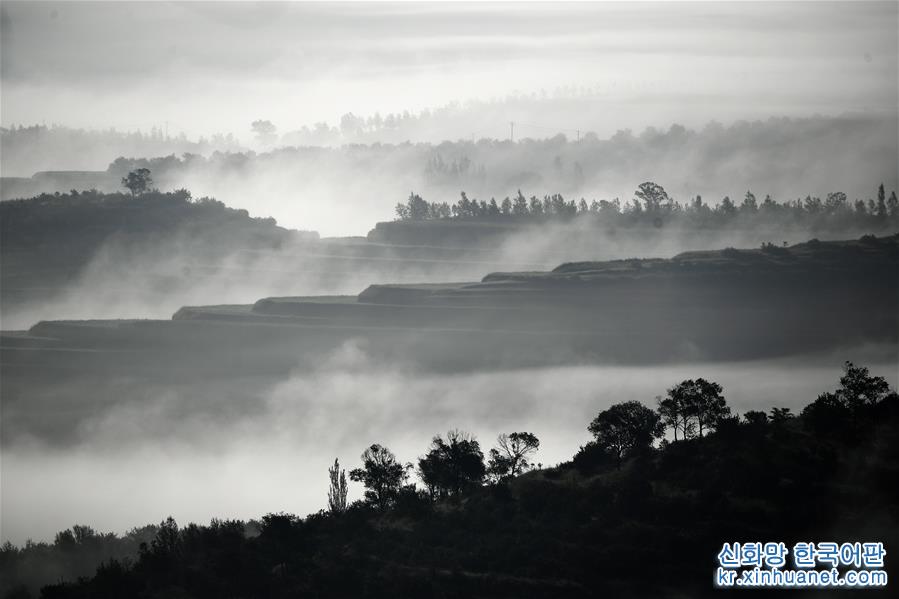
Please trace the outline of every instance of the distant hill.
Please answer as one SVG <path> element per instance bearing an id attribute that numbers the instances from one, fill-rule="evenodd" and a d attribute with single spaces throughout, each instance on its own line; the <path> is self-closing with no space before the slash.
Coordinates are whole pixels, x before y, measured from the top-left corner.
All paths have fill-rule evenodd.
<path id="1" fill-rule="evenodd" d="M 195 257 L 212 260 L 240 249 L 276 249 L 293 242 L 318 239 L 317 233 L 284 230 L 272 219 L 251 218 L 246 210 L 228 208 L 223 203 L 207 198 L 192 199 L 188 191 L 148 192 L 136 197 L 123 193 L 104 193 L 93 191 L 41 195 L 31 198 L 0 203 L 0 245 L 2 305 L 26 302 L 60 289 L 76 278 L 106 243 L 115 242 L 120 246 L 148 252 L 169 247 L 176 242 Z"/>
<path id="2" fill-rule="evenodd" d="M 73 190 L 97 190 L 105 192 L 115 192 L 120 189 L 118 180 L 105 171 L 42 171 L 34 173 L 31 177 L 0 177 L 0 201 L 29 198 L 45 193 L 66 192 Z"/>
<path id="3" fill-rule="evenodd" d="M 194 233 L 203 233 L 209 237 L 240 235 L 234 242 L 258 245 L 276 243 L 294 234 L 277 226 L 274 219 L 250 218 L 246 210 L 228 208 L 222 203 L 210 198 L 193 199 L 186 190 L 172 192 L 149 192 L 133 197 L 126 193 L 105 193 L 90 191 L 59 194 L 42 194 L 32 198 L 0 203 L 3 250 L 20 251 L 61 243 L 77 242 L 86 246 L 95 246 L 111 234 L 127 235 L 168 234 L 181 228 L 192 229 Z M 88 177 L 92 173 L 77 173 Z"/>

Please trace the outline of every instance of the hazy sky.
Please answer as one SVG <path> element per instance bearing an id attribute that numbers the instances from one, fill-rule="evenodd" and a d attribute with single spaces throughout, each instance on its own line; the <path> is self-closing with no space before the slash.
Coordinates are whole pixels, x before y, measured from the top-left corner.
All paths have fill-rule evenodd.
<path id="1" fill-rule="evenodd" d="M 588 124 L 601 133 L 668 120 L 688 123 L 779 115 L 835 114 L 847 111 L 896 111 L 897 95 L 897 3 L 832 2 L 770 3 L 753 2 L 548 4 L 306 4 L 211 2 L 55 3 L 2 3 L 2 125 L 42 122 L 88 127 L 148 128 L 168 122 L 171 131 L 194 135 L 222 131 L 249 137 L 249 121 L 269 118 L 283 131 L 321 120 L 336 121 L 345 111 L 363 115 L 439 106 L 455 100 L 484 99 L 579 84 L 598 90 L 597 101 L 609 104 L 608 122 Z M 646 108 L 638 113 L 647 123 L 617 122 L 615 108 L 636 103 Z"/>

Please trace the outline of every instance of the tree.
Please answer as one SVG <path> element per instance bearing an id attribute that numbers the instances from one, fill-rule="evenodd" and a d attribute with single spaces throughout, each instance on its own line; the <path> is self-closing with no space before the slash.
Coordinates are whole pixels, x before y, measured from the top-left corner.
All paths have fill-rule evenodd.
<path id="1" fill-rule="evenodd" d="M 355 116 L 352 112 L 341 115 L 340 124 L 340 129 L 343 136 L 348 137 L 361 134 L 363 131 L 365 125 L 364 118 Z"/>
<path id="2" fill-rule="evenodd" d="M 820 394 L 817 399 L 802 410 L 801 415 L 806 424 L 821 433 L 831 434 L 836 433 L 854 435 L 861 426 L 874 417 L 876 408 L 888 400 L 899 401 L 895 392 L 890 390 L 888 383 L 883 377 L 871 376 L 868 368 L 855 365 L 847 360 L 844 364 L 844 373 L 840 380 L 840 386 L 837 390 Z"/>
<path id="3" fill-rule="evenodd" d="M 825 210 L 828 214 L 833 214 L 843 209 L 847 204 L 847 195 L 843 192 L 829 192 L 826 197 L 824 202 Z"/>
<path id="4" fill-rule="evenodd" d="M 597 445 L 615 456 L 618 469 L 623 457 L 651 446 L 654 440 L 664 435 L 664 426 L 656 412 L 636 401 L 629 401 L 613 405 L 598 414 L 588 427 L 588 431 L 594 435 Z"/>
<path id="5" fill-rule="evenodd" d="M 670 206 L 671 200 L 667 193 L 662 186 L 652 182 L 648 181 L 640 184 L 635 192 L 635 197 L 643 202 L 643 207 L 646 212 L 655 212 L 659 211 L 663 204 Z"/>
<path id="6" fill-rule="evenodd" d="M 826 392 L 819 395 L 814 402 L 804 407 L 800 414 L 803 420 L 804 424 L 820 433 L 829 434 L 845 431 L 852 419 L 852 413 L 838 393 Z"/>
<path id="7" fill-rule="evenodd" d="M 122 185 L 130 191 L 133 197 L 145 193 L 149 188 L 152 183 L 151 174 L 150 170 L 146 168 L 139 168 L 129 172 L 127 177 L 122 178 Z"/>
<path id="8" fill-rule="evenodd" d="M 481 484 L 486 474 L 483 455 L 478 442 L 474 437 L 462 431 L 452 430 L 447 433 L 445 441 L 440 435 L 433 437 L 429 452 L 419 460 L 419 475 L 433 498 L 450 497 L 456 497 L 467 488 Z"/>
<path id="9" fill-rule="evenodd" d="M 397 216 L 401 220 L 426 220 L 431 214 L 431 206 L 417 194 L 410 192 L 410 196 L 405 204 L 397 204 L 396 209 Z"/>
<path id="10" fill-rule="evenodd" d="M 275 134 L 276 130 L 276 126 L 269 120 L 256 120 L 251 123 L 251 129 L 260 143 L 266 145 L 272 143 L 276 138 Z"/>
<path id="11" fill-rule="evenodd" d="M 766 413 L 762 411 L 750 410 L 743 415 L 744 421 L 746 424 L 754 426 L 762 426 L 768 423 L 768 417 Z"/>
<path id="12" fill-rule="evenodd" d="M 705 431 L 716 427 L 719 420 L 730 415 L 730 409 L 721 395 L 722 387 L 716 383 L 700 378 L 695 380 L 686 380 L 668 390 L 668 405 L 667 410 L 674 410 L 678 411 L 684 438 L 691 437 L 695 428 L 701 438 Z"/>
<path id="13" fill-rule="evenodd" d="M 497 441 L 498 447 L 490 449 L 490 458 L 488 464 L 488 472 L 494 480 L 498 481 L 510 477 L 515 477 L 530 469 L 532 465 L 528 458 L 539 449 L 539 439 L 531 432 L 514 432 L 510 434 L 504 433 L 498 436 Z"/>
<path id="14" fill-rule="evenodd" d="M 96 532 L 92 527 L 85 525 L 81 525 L 75 524 L 72 528 L 73 537 L 78 544 L 84 544 L 97 536 Z"/>
<path id="15" fill-rule="evenodd" d="M 756 196 L 749 190 L 747 190 L 742 204 L 740 210 L 745 213 L 753 214 L 758 211 L 758 206 Z"/>
<path id="16" fill-rule="evenodd" d="M 388 449 L 377 444 L 373 444 L 362 453 L 361 457 L 364 467 L 351 470 L 350 479 L 356 482 L 362 482 L 366 489 L 365 500 L 381 509 L 386 509 L 394 499 L 405 481 L 407 476 L 407 466 L 398 462 L 395 455 Z"/>
<path id="17" fill-rule="evenodd" d="M 524 216 L 528 214 L 528 203 L 525 197 L 519 188 L 518 193 L 513 202 L 512 207 L 512 214 L 518 216 Z"/>
<path id="18" fill-rule="evenodd" d="M 694 381 L 686 381 L 681 384 L 686 384 L 688 389 L 685 406 L 688 416 L 694 419 L 700 438 L 705 430 L 716 428 L 718 421 L 730 415 L 730 410 L 721 394 L 722 388 L 719 384 L 699 378 Z"/>
<path id="19" fill-rule="evenodd" d="M 346 474 L 345 470 L 340 470 L 338 459 L 335 459 L 333 467 L 329 468 L 330 487 L 328 494 L 328 504 L 329 510 L 332 514 L 336 514 L 344 512 L 347 506 L 347 487 Z"/>
<path id="20" fill-rule="evenodd" d="M 687 439 L 693 435 L 695 431 L 695 425 L 688 416 L 682 395 L 673 394 L 676 388 L 668 390 L 668 396 L 664 399 L 657 397 L 657 411 L 663 426 L 672 428 L 674 433 L 674 440 L 678 441 L 678 432 L 681 431 L 683 439 Z"/>
<path id="21" fill-rule="evenodd" d="M 733 201 L 728 197 L 730 196 L 725 196 L 718 207 L 718 211 L 726 217 L 729 217 L 736 213 L 736 208 Z"/>
<path id="22" fill-rule="evenodd" d="M 877 201 L 875 213 L 877 217 L 883 218 L 887 216 L 887 207 L 885 199 L 885 190 L 882 182 L 878 189 L 877 197 Z"/>
<path id="23" fill-rule="evenodd" d="M 868 367 L 856 366 L 848 360 L 844 364 L 844 373 L 840 380 L 841 387 L 836 391 L 837 395 L 846 406 L 853 410 L 857 410 L 860 408 L 873 406 L 883 400 L 890 391 L 889 386 L 884 377 L 876 376 L 871 376 Z"/>
<path id="24" fill-rule="evenodd" d="M 790 408 L 776 407 L 772 407 L 770 414 L 770 421 L 775 424 L 779 424 L 791 419 L 794 418 L 794 414 L 792 412 Z"/>
<path id="25" fill-rule="evenodd" d="M 174 557 L 179 554 L 181 546 L 181 539 L 178 525 L 171 515 L 167 519 L 160 523 L 155 537 L 152 541 L 150 547 L 151 554 L 162 557 Z"/>

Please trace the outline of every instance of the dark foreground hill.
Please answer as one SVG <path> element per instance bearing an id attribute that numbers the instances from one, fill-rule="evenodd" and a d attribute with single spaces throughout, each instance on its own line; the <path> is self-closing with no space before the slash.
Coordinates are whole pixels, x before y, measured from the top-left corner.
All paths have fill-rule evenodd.
<path id="1" fill-rule="evenodd" d="M 795 418 L 787 412 L 747 413 L 743 419 L 723 418 L 712 435 L 633 450 L 621 466 L 597 444 L 586 445 L 570 462 L 485 486 L 478 486 L 436 502 L 427 493 L 407 488 L 384 508 L 360 501 L 342 513 L 317 513 L 304 518 L 272 513 L 258 522 L 214 521 L 208 526 L 189 525 L 182 528 L 170 520 L 149 531 L 156 534 L 127 559 L 107 559 L 92 576 L 49 585 L 40 594 L 47 599 L 135 597 L 234 598 L 265 597 L 694 597 L 727 594 L 714 586 L 715 559 L 724 542 L 783 542 L 790 548 L 797 542 L 883 542 L 886 548 L 885 570 L 895 575 L 895 548 L 899 546 L 899 492 L 894 482 L 899 470 L 899 399 L 884 386 L 873 396 L 857 388 L 860 379 L 842 378 L 843 390 L 823 395 Z M 44 565 L 59 572 L 85 555 L 114 557 L 123 555 L 115 539 L 86 538 L 76 541 L 68 530 L 51 546 L 2 550 L 0 564 L 9 581 L 17 581 Z M 812 588 L 810 597 L 845 596 L 831 590 Z M 892 580 L 885 589 L 860 591 L 869 596 L 890 596 Z M 10 597 L 28 597 L 28 589 L 9 585 Z"/>

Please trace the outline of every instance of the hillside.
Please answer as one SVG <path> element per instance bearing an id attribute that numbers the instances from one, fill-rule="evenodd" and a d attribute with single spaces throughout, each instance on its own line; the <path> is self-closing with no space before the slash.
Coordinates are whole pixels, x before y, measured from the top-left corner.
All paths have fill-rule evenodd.
<path id="1" fill-rule="evenodd" d="M 169 193 L 151 192 L 134 197 L 124 193 L 68 192 L 0 203 L 0 306 L 4 312 L 5 328 L 22 328 L 48 317 L 166 317 L 186 302 L 247 301 L 264 295 L 319 290 L 329 293 L 352 293 L 371 281 L 422 281 L 434 276 L 457 280 L 480 276 L 489 270 L 541 266 L 511 259 L 497 252 L 475 247 L 396 246 L 354 237 L 320 239 L 315 232 L 291 230 L 278 226 L 272 218 L 252 218 L 246 210 L 230 208 L 210 198 L 193 198 L 184 190 Z"/>
<path id="2" fill-rule="evenodd" d="M 899 329 L 895 307 L 899 302 L 899 285 L 894 275 L 899 265 L 899 236 L 844 242 L 808 242 L 787 248 L 768 246 L 762 249 L 689 252 L 667 259 L 621 260 L 564 264 L 549 272 L 488 273 L 481 282 L 434 285 L 371 285 L 353 301 L 349 298 L 283 298 L 259 300 L 243 318 L 244 323 L 274 316 L 297 326 L 345 328 L 350 336 L 370 327 L 377 334 L 421 331 L 427 338 L 408 334 L 423 367 L 444 363 L 479 365 L 536 365 L 574 360 L 657 361 L 672 360 L 686 353 L 706 359 L 749 358 L 827 348 L 860 341 L 896 343 Z M 198 307 L 176 313 L 175 319 L 217 318 Z M 402 357 L 408 346 L 401 344 L 396 357 Z"/>
<path id="3" fill-rule="evenodd" d="M 354 338 L 367 340 L 385 363 L 395 360 L 427 370 L 449 371 L 578 363 L 660 363 L 689 357 L 710 360 L 749 359 L 832 349 L 858 344 L 882 344 L 895 350 L 899 334 L 899 279 L 899 236 L 840 242 L 809 242 L 790 247 L 684 253 L 671 259 L 639 259 L 564 264 L 551 271 L 492 273 L 472 283 L 371 285 L 357 296 L 340 296 L 263 298 L 251 305 L 185 306 L 170 320 L 47 321 L 36 324 L 25 335 L 4 336 L 4 364 L 75 358 L 54 356 L 53 348 L 103 349 L 136 347 L 154 358 L 131 364 L 127 355 L 111 357 L 124 362 L 121 367 L 182 372 L 178 352 L 204 350 L 185 377 L 204 372 L 232 376 L 229 361 L 240 354 L 245 371 L 285 372 L 305 360 Z M 16 348 L 25 345 L 48 350 L 22 352 Z M 90 353 L 77 358 L 91 364 Z"/>
<path id="4" fill-rule="evenodd" d="M 783 541 L 789 548 L 798 541 L 881 542 L 887 547 L 886 572 L 896 573 L 891 551 L 899 541 L 899 496 L 893 484 L 899 452 L 899 397 L 861 369 L 862 379 L 843 377 L 836 395 L 853 407 L 826 417 L 825 401 L 819 398 L 798 416 L 773 410 L 770 418 L 760 411 L 718 421 L 715 433 L 631 451 L 621 466 L 595 442 L 583 447 L 571 461 L 484 486 L 474 486 L 450 498 L 435 501 L 424 491 L 405 487 L 385 509 L 367 502 L 356 502 L 344 513 L 321 512 L 302 518 L 287 514 L 270 514 L 255 522 L 223 521 L 180 527 L 172 520 L 131 532 L 125 539 L 83 532 L 77 541 L 62 533 L 54 544 L 18 549 L 7 545 L 0 553 L 0 569 L 6 580 L 7 597 L 28 597 L 28 586 L 41 580 L 40 567 L 88 575 L 90 560 L 105 560 L 94 576 L 53 582 L 40 593 L 43 598 L 134 597 L 368 597 L 588 597 L 603 596 L 654 597 L 719 596 L 712 580 L 722 542 Z M 852 404 L 857 393 L 880 389 L 864 403 Z M 888 588 L 863 591 L 877 597 L 888 596 Z M 832 596 L 829 590 L 816 590 L 815 596 Z"/>
<path id="5" fill-rule="evenodd" d="M 183 190 L 169 193 L 151 192 L 135 197 L 122 193 L 105 194 L 93 191 L 51 195 L 47 194 L 28 199 L 0 202 L 1 305 L 6 310 L 60 293 L 82 273 L 106 246 L 114 248 L 116 261 L 123 261 L 136 254 L 159 254 L 177 248 L 197 260 L 210 262 L 239 250 L 275 249 L 298 241 L 318 238 L 314 234 L 291 231 L 277 226 L 273 219 L 251 218 L 245 210 L 232 209 L 217 201 L 206 198 L 192 199 L 189 193 Z"/>
<path id="6" fill-rule="evenodd" d="M 877 200 L 851 207 L 844 193 L 786 203 L 767 200 L 757 207 L 751 194 L 733 211 L 696 202 L 686 207 L 670 199 L 661 187 L 646 181 L 637 190 L 647 199 L 623 207 L 609 202 L 577 205 L 557 194 L 528 204 L 522 194 L 494 211 L 495 205 L 464 198 L 454 205 L 430 204 L 413 194 L 402 210 L 414 216 L 426 208 L 434 218 L 409 218 L 378 224 L 367 237 L 319 238 L 316 233 L 284 229 L 269 218 L 256 218 L 207 198 L 192 199 L 188 191 L 146 193 L 135 197 L 120 193 L 72 192 L 0 203 L 0 245 L 3 267 L 0 277 L 0 301 L 8 328 L 24 328 L 46 318 L 164 318 L 186 304 L 244 304 L 264 296 L 353 295 L 370 283 L 425 283 L 478 280 L 490 271 L 543 271 L 563 262 L 593 257 L 605 260 L 635 256 L 672 256 L 686 248 L 700 250 L 802 242 L 815 235 L 826 240 L 895 233 L 899 224 L 895 196 L 880 188 Z M 451 211 L 456 217 L 433 216 Z"/>

